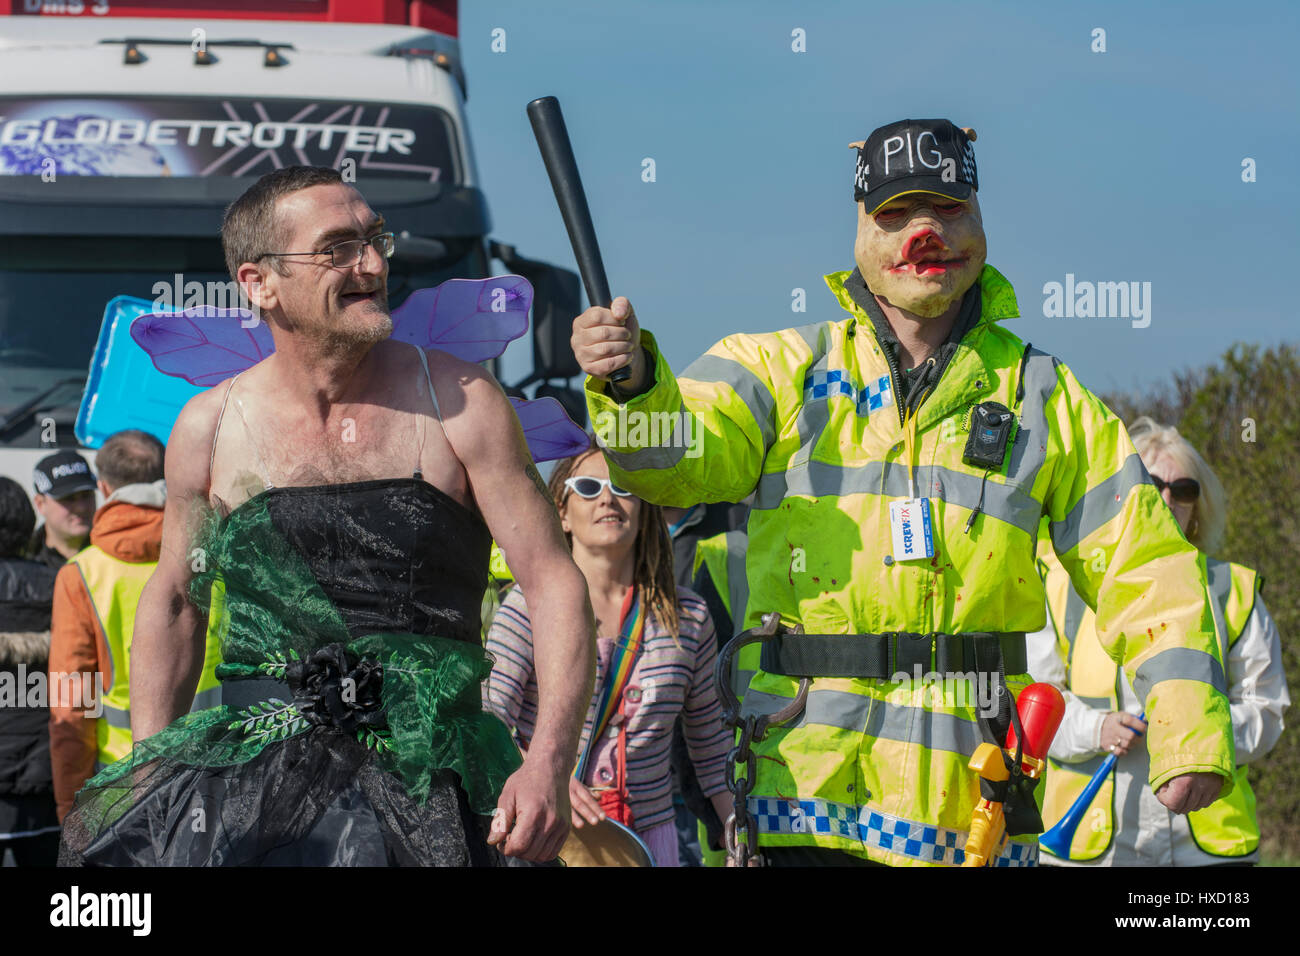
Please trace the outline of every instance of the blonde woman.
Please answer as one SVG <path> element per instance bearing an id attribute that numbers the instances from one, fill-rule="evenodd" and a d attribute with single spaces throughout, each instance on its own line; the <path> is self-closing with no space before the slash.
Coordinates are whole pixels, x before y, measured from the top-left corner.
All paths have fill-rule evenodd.
<path id="1" fill-rule="evenodd" d="M 1249 865 L 1258 861 L 1259 830 L 1245 766 L 1263 758 L 1274 746 L 1283 730 L 1283 713 L 1290 703 L 1283 670 L 1279 635 L 1259 593 L 1258 575 L 1248 568 L 1206 557 L 1212 610 L 1226 672 L 1208 675 L 1227 686 L 1238 767 L 1232 791 L 1205 809 L 1179 816 L 1163 808 L 1147 785 L 1149 766 L 1144 740 L 1143 706 L 1125 674 L 1102 650 L 1094 629 L 1094 615 L 1072 588 L 1045 535 L 1040 535 L 1040 569 L 1045 571 L 1049 616 L 1048 628 L 1029 638 L 1030 670 L 1036 679 L 1053 681 L 1066 690 L 1067 713 L 1051 749 L 1043 816 L 1048 827 L 1063 817 L 1108 753 L 1118 756 L 1117 768 L 1091 802 L 1068 847 L 1068 858 L 1044 857 L 1054 865 L 1147 866 Z M 1198 452 L 1172 427 L 1161 426 L 1145 415 L 1134 422 L 1129 433 L 1152 480 L 1189 541 L 1207 556 L 1220 550 L 1226 523 L 1226 501 L 1222 485 Z"/>
<path id="2" fill-rule="evenodd" d="M 548 482 L 577 565 L 586 578 L 597 625 L 598 647 L 597 680 L 576 757 L 577 772 L 569 784 L 573 826 L 580 828 L 608 816 L 633 828 L 646 844 L 657 866 L 679 866 L 670 774 L 670 752 L 674 723 L 681 718 L 688 751 L 703 790 L 723 820 L 732 811 L 722 772 L 730 743 L 712 678 L 717 648 L 714 627 L 702 598 L 674 582 L 671 541 L 660 509 L 611 484 L 604 456 L 594 449 L 558 463 Z M 537 691 L 529 613 L 524 594 L 515 586 L 493 618 L 486 647 L 496 660 L 484 690 L 485 705 L 515 729 L 520 746 L 527 748 L 537 717 Z"/>

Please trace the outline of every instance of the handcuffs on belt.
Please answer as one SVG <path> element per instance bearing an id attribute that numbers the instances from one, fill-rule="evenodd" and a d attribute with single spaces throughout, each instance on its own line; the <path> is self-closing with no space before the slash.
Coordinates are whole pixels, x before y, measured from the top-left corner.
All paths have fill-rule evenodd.
<path id="1" fill-rule="evenodd" d="M 719 654 L 714 673 L 717 695 L 723 706 L 725 724 L 741 732 L 737 743 L 728 753 L 726 763 L 726 784 L 734 799 L 734 810 L 724 823 L 724 846 L 731 864 L 738 867 L 761 866 L 763 862 L 758 853 L 758 838 L 757 827 L 747 809 L 748 796 L 753 787 L 756 771 L 756 758 L 750 748 L 751 742 L 763 740 L 769 728 L 783 724 L 797 717 L 804 710 L 811 679 L 801 678 L 796 695 L 789 704 L 770 714 L 741 716 L 741 701 L 730 691 L 732 664 L 739 650 L 746 645 L 767 640 L 781 633 L 803 633 L 802 625 L 784 629 L 776 612 L 763 615 L 761 626 L 742 633 L 726 644 Z M 737 763 L 742 761 L 745 765 L 746 775 L 739 779 L 736 773 Z M 743 843 L 736 837 L 739 830 L 745 831 Z"/>

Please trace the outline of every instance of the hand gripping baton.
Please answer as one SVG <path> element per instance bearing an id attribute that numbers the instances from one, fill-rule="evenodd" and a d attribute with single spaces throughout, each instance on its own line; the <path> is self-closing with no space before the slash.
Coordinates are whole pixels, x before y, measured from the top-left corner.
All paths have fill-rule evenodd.
<path id="1" fill-rule="evenodd" d="M 591 305 L 609 309 L 612 300 L 588 205 L 559 103 L 555 97 L 548 96 L 532 100 L 526 109 L 567 230 L 581 276 Z M 630 377 L 630 364 L 611 372 L 608 379 L 614 383 L 625 381 Z"/>

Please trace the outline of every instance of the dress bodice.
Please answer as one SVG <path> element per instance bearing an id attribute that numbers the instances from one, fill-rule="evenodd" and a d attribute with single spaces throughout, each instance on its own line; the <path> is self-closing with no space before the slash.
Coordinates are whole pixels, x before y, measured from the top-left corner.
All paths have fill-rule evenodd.
<path id="1" fill-rule="evenodd" d="M 217 523 L 208 539 L 224 590 L 224 604 L 229 624 L 222 646 L 225 660 L 253 660 L 270 650 L 293 648 L 302 653 L 331 642 L 381 632 L 428 634 L 479 644 L 481 603 L 486 586 L 491 536 L 482 520 L 434 486 L 420 479 L 402 478 L 329 485 L 270 488 L 245 502 Z"/>
<path id="2" fill-rule="evenodd" d="M 480 638 L 481 603 L 486 587 L 491 539 L 483 522 L 436 487 L 420 479 L 395 479 L 313 487 L 272 489 L 268 493 L 268 510 L 274 526 L 306 561 L 318 583 L 337 608 L 353 637 L 379 630 L 431 634 L 478 642 Z"/>

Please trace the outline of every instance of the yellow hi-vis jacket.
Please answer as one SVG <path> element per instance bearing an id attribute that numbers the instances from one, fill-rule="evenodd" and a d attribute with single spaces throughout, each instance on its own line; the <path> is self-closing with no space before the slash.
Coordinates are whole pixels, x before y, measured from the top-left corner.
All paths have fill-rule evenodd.
<path id="1" fill-rule="evenodd" d="M 1206 865 L 1253 854 L 1259 843 L 1259 828 L 1244 758 L 1236 771 L 1234 790 L 1206 808 L 1186 815 L 1185 822 L 1152 803 L 1155 796 L 1145 789 L 1144 779 L 1133 780 L 1133 774 L 1145 766 L 1146 752 L 1138 746 L 1105 779 L 1072 836 L 1067 859 L 1079 862 L 1094 861 L 1122 864 Z M 1054 643 L 1071 696 L 1070 707 L 1091 708 L 1098 716 L 1120 710 L 1134 695 L 1096 638 L 1095 616 L 1071 589 L 1069 578 L 1044 541 L 1040 543 L 1040 566 L 1045 582 Z M 1222 660 L 1228 661 L 1257 608 L 1266 617 L 1262 603 L 1257 604 L 1256 572 L 1242 566 L 1207 558 L 1209 589 Z M 1082 762 L 1049 761 L 1043 804 L 1044 822 L 1050 826 L 1062 818 L 1078 798 L 1106 756 L 1098 741 L 1088 743 L 1099 748 Z M 1281 722 L 1253 707 L 1267 753 L 1273 723 Z M 1124 843 L 1117 855 L 1106 854 L 1114 839 L 1117 810 Z M 1224 676 L 1233 694 L 1240 692 L 1245 674 L 1233 674 L 1231 665 Z M 1267 696 L 1263 679 L 1252 697 Z M 1280 669 L 1280 646 L 1274 655 Z M 1285 698 L 1285 679 L 1279 685 Z"/>
<path id="2" fill-rule="evenodd" d="M 1036 631 L 1045 623 L 1043 588 L 1034 563 L 1039 516 L 1049 515 L 1054 546 L 1084 599 L 1097 605 L 1101 641 L 1127 667 L 1152 719 L 1152 784 L 1192 771 L 1217 772 L 1229 788 L 1234 771 L 1229 710 L 1201 566 L 1159 497 L 1120 422 L 1052 356 L 1029 348 L 997 323 L 1018 314 L 1014 291 L 998 271 L 986 266 L 980 277 L 980 314 L 932 393 L 920 404 L 912 453 L 918 495 L 930 497 L 935 556 L 918 562 L 893 561 L 888 505 L 908 496 L 908 449 L 893 375 L 869 319 L 843 287 L 848 271 L 826 277 L 847 317 L 774 333 L 729 335 L 675 378 L 650 333 L 641 333 L 654 364 L 654 387 L 620 406 L 594 378 L 586 382 L 589 410 L 615 482 L 654 503 L 676 506 L 739 500 L 758 490 L 749 523 L 747 629 L 769 611 L 811 633 Z M 758 823 L 760 846 L 820 845 L 895 865 L 958 864 L 979 786 L 967 762 L 982 738 L 976 719 L 980 694 L 965 680 L 946 687 L 919 680 L 814 679 L 803 715 L 755 744 L 757 772 L 748 808 Z M 984 400 L 998 400 L 1019 417 L 1018 431 L 1001 473 L 963 464 L 968 410 Z M 796 679 L 758 671 L 745 697 L 748 712 L 774 710 L 795 696 Z M 994 861 L 1000 866 L 1036 861 L 1036 839 L 1021 836 Z M 1014 694 L 1027 684 L 1027 674 L 1007 681 Z M 981 515 L 963 532 L 982 495 Z M 1023 362 L 1023 400 L 1015 399 Z"/>
<path id="3" fill-rule="evenodd" d="M 118 559 L 92 543 L 69 560 L 80 572 L 108 649 L 110 670 L 102 698 L 103 711 L 97 726 L 98 757 L 96 766 L 106 766 L 128 755 L 132 748 L 129 689 L 130 653 L 136 610 L 144 587 L 156 568 L 156 562 L 129 562 Z M 210 624 L 207 634 L 205 659 L 192 709 L 196 711 L 220 705 L 220 686 L 214 672 L 221 659 L 216 634 Z"/>

